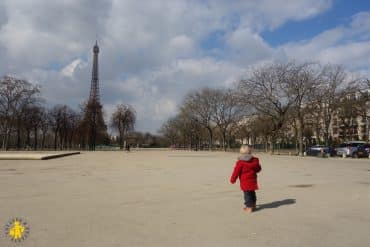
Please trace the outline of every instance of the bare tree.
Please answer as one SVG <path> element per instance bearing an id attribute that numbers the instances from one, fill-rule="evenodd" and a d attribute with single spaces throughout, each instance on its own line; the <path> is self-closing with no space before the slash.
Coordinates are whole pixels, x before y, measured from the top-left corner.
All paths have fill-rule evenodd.
<path id="1" fill-rule="evenodd" d="M 289 112 L 292 108 L 296 100 L 296 99 L 292 97 L 288 83 L 293 80 L 292 65 L 290 64 L 273 64 L 271 65 L 267 65 L 258 69 L 254 70 L 249 78 L 241 80 L 238 87 L 242 97 L 241 98 L 246 106 L 251 106 L 270 123 L 271 123 L 272 127 L 270 138 L 270 148 L 272 152 L 274 148 L 273 145 L 280 131 L 286 123 L 288 118 Z"/>
<path id="2" fill-rule="evenodd" d="M 243 112 L 244 112 L 246 108 L 242 108 L 240 102 L 239 98 L 237 97 L 235 92 L 231 90 L 215 90 L 214 92 L 215 112 L 212 117 L 213 123 L 214 121 L 219 129 L 221 134 L 223 147 L 226 152 L 227 147 L 228 139 L 232 132 L 232 127 L 238 123 L 239 123 L 243 116 Z"/>
<path id="3" fill-rule="evenodd" d="M 293 102 L 292 109 L 292 114 L 294 118 L 297 122 L 297 129 L 298 147 L 299 155 L 303 156 L 303 151 L 305 123 L 306 117 L 309 112 L 310 114 L 310 105 L 316 104 L 314 95 L 315 97 L 316 90 L 320 84 L 321 80 L 321 73 L 320 69 L 317 64 L 303 63 L 305 64 L 290 64 L 289 69 L 291 74 L 286 84 L 287 88 L 288 88 L 291 102 Z"/>
<path id="4" fill-rule="evenodd" d="M 3 149 L 7 150 L 10 136 L 11 132 L 14 128 L 17 118 L 24 107 L 37 101 L 38 96 L 39 92 L 39 88 L 33 85 L 25 80 L 19 79 L 12 77 L 6 76 L 0 80 L 0 116 L 1 120 L 2 136 L 3 140 L 2 145 Z"/>
<path id="5" fill-rule="evenodd" d="M 177 126 L 179 126 L 181 130 L 181 134 L 183 135 L 184 139 L 184 144 L 187 143 L 190 149 L 194 149 L 197 150 L 201 148 L 202 144 L 202 130 L 204 129 L 202 125 L 188 114 L 190 113 L 185 111 L 181 111 L 179 115 L 177 116 L 178 118 Z"/>
<path id="6" fill-rule="evenodd" d="M 83 118 L 82 114 L 73 110 L 69 112 L 68 119 L 68 124 L 67 129 L 68 127 L 68 133 L 66 133 L 66 138 L 65 136 L 66 142 L 66 144 L 70 150 L 71 149 L 75 146 L 73 146 L 75 137 L 81 122 Z"/>
<path id="7" fill-rule="evenodd" d="M 24 120 L 24 124 L 26 132 L 26 144 L 27 148 L 31 148 L 31 134 L 33 130 L 34 139 L 33 148 L 33 149 L 37 150 L 38 140 L 38 131 L 41 121 L 41 117 L 42 111 L 39 105 L 30 105 L 25 108 L 24 112 L 25 116 Z"/>
<path id="8" fill-rule="evenodd" d="M 266 150 L 267 152 L 268 150 L 268 144 L 271 140 L 270 138 L 274 131 L 275 131 L 275 127 L 273 123 L 270 120 L 270 118 L 262 114 L 255 114 L 255 115 L 251 117 L 247 123 L 248 127 L 249 125 L 250 136 L 252 140 L 252 144 L 261 143 L 263 143 Z"/>
<path id="9" fill-rule="evenodd" d="M 211 150 L 213 146 L 213 138 L 214 122 L 213 124 L 212 119 L 215 113 L 215 90 L 208 88 L 204 88 L 199 91 L 191 92 L 186 96 L 181 108 L 181 111 L 185 113 L 200 125 L 208 131 L 209 137 L 209 146 Z"/>
<path id="10" fill-rule="evenodd" d="M 341 99 L 340 106 L 338 112 L 338 118 L 340 122 L 340 127 L 342 134 L 343 139 L 346 141 L 356 139 L 358 139 L 357 130 L 357 117 L 358 115 L 355 108 L 354 107 L 356 101 L 355 94 L 349 94 L 345 96 L 345 97 Z"/>
<path id="11" fill-rule="evenodd" d="M 179 143 L 179 139 L 180 139 L 179 135 L 179 131 L 177 127 L 177 121 L 178 121 L 177 117 L 173 117 L 169 119 L 162 125 L 162 126 L 159 131 L 164 137 L 168 139 L 171 145 L 175 145 Z"/>
<path id="12" fill-rule="evenodd" d="M 116 109 L 113 114 L 111 118 L 111 126 L 117 130 L 119 134 L 119 144 L 121 149 L 123 148 L 124 144 L 125 137 L 128 132 L 134 130 L 134 126 L 136 121 L 136 113 L 134 109 L 130 106 L 129 105 L 119 104 L 121 105 L 117 105 Z"/>
<path id="13" fill-rule="evenodd" d="M 369 141 L 370 140 L 369 136 L 369 132 L 370 108 L 370 80 L 368 79 L 365 80 L 361 79 L 363 80 L 358 80 L 354 83 L 352 84 L 356 95 L 356 99 L 353 106 L 357 113 L 362 119 L 365 128 L 364 129 L 362 138 L 365 140 Z"/>
<path id="14" fill-rule="evenodd" d="M 323 123 L 317 126 L 316 134 L 319 135 L 318 131 L 322 131 L 325 145 L 329 145 L 330 135 L 330 127 L 332 126 L 334 117 L 337 113 L 340 106 L 340 101 L 344 96 L 347 90 L 346 86 L 347 75 L 345 71 L 342 66 L 336 66 L 328 65 L 323 67 L 321 83 L 320 84 L 315 92 L 315 104 L 311 107 L 313 115 L 318 120 Z"/>
<path id="15" fill-rule="evenodd" d="M 54 136 L 54 146 L 55 151 L 58 147 L 61 149 L 70 149 L 74 147 L 74 140 L 76 137 L 76 144 L 78 144 L 78 147 L 81 147 L 81 142 L 80 144 L 81 139 L 77 138 L 79 129 L 83 136 L 87 133 L 80 129 L 83 117 L 83 113 L 78 113 L 67 105 L 55 105 L 49 112 L 47 116 L 49 120 L 44 126 L 45 130 L 49 129 L 53 132 Z"/>
<path id="16" fill-rule="evenodd" d="M 63 106 L 59 105 L 57 105 L 52 108 L 49 113 L 49 124 L 54 135 L 54 150 L 58 149 L 57 148 L 58 133 L 59 133 L 61 126 L 62 116 L 62 110 Z"/>
<path id="17" fill-rule="evenodd" d="M 163 124 L 160 130 L 161 134 L 166 137 L 173 146 L 186 148 L 198 150 L 203 148 L 203 141 L 205 137 L 204 132 L 204 127 L 190 115 L 188 111 L 181 110 L 175 117 L 170 118 L 167 122 Z"/>
<path id="18" fill-rule="evenodd" d="M 43 108 L 41 109 L 40 120 L 40 128 L 42 137 L 41 138 L 41 149 L 43 149 L 45 148 L 45 144 L 46 136 L 50 127 L 49 122 L 49 114 L 45 108 Z"/>

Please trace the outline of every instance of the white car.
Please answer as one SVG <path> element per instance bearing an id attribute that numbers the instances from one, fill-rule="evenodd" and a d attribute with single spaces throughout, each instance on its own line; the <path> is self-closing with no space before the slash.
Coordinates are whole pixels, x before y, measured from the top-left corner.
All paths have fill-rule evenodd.
<path id="1" fill-rule="evenodd" d="M 366 142 L 362 141 L 351 141 L 340 144 L 336 149 L 336 153 L 338 156 L 349 157 L 353 157 L 353 154 L 356 153 L 358 146 L 366 144 Z"/>

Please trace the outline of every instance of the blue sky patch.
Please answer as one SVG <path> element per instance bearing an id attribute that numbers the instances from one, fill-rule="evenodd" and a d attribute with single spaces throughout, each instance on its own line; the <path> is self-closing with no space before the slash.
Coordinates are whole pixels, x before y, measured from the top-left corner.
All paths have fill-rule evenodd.
<path id="1" fill-rule="evenodd" d="M 322 32 L 339 26 L 346 26 L 352 21 L 352 16 L 358 13 L 370 10 L 370 1 L 362 0 L 335 0 L 331 8 L 318 16 L 302 21 L 290 21 L 276 30 L 263 32 L 261 35 L 271 46 L 276 47 L 288 42 L 296 42 L 310 39 Z"/>

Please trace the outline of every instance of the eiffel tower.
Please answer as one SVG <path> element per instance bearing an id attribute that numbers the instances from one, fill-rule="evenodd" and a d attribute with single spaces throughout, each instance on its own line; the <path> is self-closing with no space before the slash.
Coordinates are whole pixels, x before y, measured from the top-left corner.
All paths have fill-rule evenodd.
<path id="1" fill-rule="evenodd" d="M 102 110 L 102 106 L 100 102 L 99 85 L 99 72 L 98 61 L 99 47 L 96 41 L 93 50 L 93 61 L 92 76 L 90 90 L 90 95 L 85 109 L 84 124 L 87 136 L 88 145 L 90 150 L 95 150 L 96 145 L 102 143 L 106 140 L 107 136 L 107 127 L 104 122 Z"/>

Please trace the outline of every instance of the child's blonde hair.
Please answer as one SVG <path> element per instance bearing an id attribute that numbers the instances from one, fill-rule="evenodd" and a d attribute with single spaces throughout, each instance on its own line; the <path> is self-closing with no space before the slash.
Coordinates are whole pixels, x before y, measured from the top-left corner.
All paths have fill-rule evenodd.
<path id="1" fill-rule="evenodd" d="M 251 154 L 251 147 L 248 145 L 242 145 L 240 148 L 240 154 Z"/>

